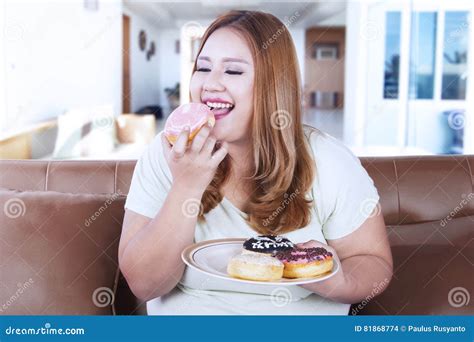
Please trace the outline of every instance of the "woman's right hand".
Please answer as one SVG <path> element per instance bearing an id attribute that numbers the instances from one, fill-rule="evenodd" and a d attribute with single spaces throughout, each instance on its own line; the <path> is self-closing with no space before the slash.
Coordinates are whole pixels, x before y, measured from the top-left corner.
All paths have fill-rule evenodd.
<path id="1" fill-rule="evenodd" d="M 194 138 L 189 146 L 186 147 L 189 135 L 189 128 L 182 131 L 174 145 L 172 147 L 163 133 L 162 136 L 162 142 L 164 153 L 173 177 L 173 184 L 179 184 L 181 188 L 197 191 L 203 193 L 214 177 L 216 171 L 218 166 L 225 157 L 228 151 L 226 142 L 222 142 L 220 147 L 213 153 L 216 142 L 216 138 L 210 135 L 211 128 L 205 124 L 199 131 Z"/>

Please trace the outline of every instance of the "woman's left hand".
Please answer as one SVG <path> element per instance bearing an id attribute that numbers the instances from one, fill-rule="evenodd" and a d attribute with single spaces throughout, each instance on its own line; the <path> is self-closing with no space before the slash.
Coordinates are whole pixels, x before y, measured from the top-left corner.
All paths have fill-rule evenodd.
<path id="1" fill-rule="evenodd" d="M 303 284 L 298 286 L 319 294 L 323 294 L 328 291 L 332 291 L 331 289 L 341 286 L 345 280 L 343 271 L 341 266 L 337 273 L 333 276 L 322 281 L 315 283 Z M 318 241 L 314 240 L 310 240 L 303 243 L 297 243 L 295 247 L 302 248 L 310 248 L 321 247 L 332 253 L 333 259 L 341 265 L 341 263 L 336 251 L 333 247 Z"/>
<path id="2" fill-rule="evenodd" d="M 382 214 L 380 213 L 371 216 L 357 229 L 348 235 L 335 239 L 328 240 L 329 245 L 313 240 L 298 244 L 297 247 L 322 247 L 333 253 L 334 261 L 339 263 L 339 268 L 337 272 L 325 280 L 304 284 L 300 286 L 323 297 L 342 303 L 358 303 L 373 294 L 374 284 L 384 284 L 378 287 L 380 293 L 388 286 L 393 272 L 393 265 L 390 247 Z"/>

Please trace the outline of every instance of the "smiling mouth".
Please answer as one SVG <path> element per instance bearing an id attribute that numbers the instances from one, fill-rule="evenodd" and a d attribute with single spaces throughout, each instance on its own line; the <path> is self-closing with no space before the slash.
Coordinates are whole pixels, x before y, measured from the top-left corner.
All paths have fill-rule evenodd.
<path id="1" fill-rule="evenodd" d="M 224 116 L 228 114 L 233 110 L 235 106 L 233 104 L 229 103 L 217 102 L 208 101 L 204 103 L 211 109 L 217 119 Z"/>

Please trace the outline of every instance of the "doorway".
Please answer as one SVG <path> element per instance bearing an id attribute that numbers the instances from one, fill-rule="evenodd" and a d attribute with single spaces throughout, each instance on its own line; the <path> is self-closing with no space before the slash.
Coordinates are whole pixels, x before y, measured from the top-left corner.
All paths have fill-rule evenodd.
<path id="1" fill-rule="evenodd" d="M 122 113 L 130 113 L 131 111 L 130 105 L 131 101 L 130 63 L 130 17 L 126 15 L 123 15 L 123 44 L 122 55 L 123 69 L 122 76 L 123 74 L 122 83 Z"/>

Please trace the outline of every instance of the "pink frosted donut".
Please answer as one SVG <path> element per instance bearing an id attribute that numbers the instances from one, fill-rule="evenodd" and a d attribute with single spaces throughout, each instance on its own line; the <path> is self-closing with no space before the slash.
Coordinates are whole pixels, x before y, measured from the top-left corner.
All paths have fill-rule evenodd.
<path id="1" fill-rule="evenodd" d="M 291 250 L 287 250 L 276 253 L 276 257 L 284 264 L 284 272 L 283 276 L 286 278 L 301 278 L 314 277 L 323 274 L 332 270 L 333 266 L 333 257 L 332 253 L 321 247 L 317 247 L 313 248 L 295 248 Z"/>
<path id="2" fill-rule="evenodd" d="M 180 106 L 173 111 L 169 116 L 165 124 L 164 133 L 169 142 L 173 145 L 181 132 L 186 126 L 190 126 L 190 132 L 188 142 L 191 142 L 194 137 L 202 126 L 208 123 L 213 127 L 215 123 L 215 116 L 207 105 L 200 103 L 189 103 Z"/>

